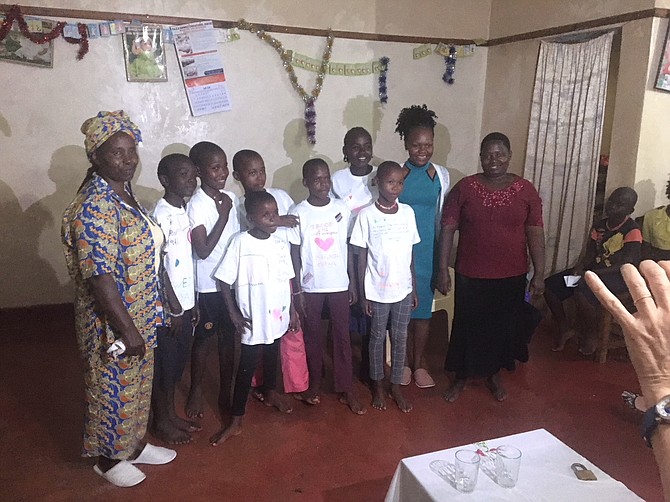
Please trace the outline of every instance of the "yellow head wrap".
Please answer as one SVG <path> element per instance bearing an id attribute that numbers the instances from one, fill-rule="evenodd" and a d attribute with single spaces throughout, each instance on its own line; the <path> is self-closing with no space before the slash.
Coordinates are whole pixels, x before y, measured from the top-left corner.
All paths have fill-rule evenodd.
<path id="1" fill-rule="evenodd" d="M 132 122 L 127 114 L 122 110 L 111 112 L 101 111 L 94 117 L 88 119 L 81 125 L 81 131 L 85 136 L 84 145 L 88 156 L 91 157 L 92 153 L 113 135 L 118 132 L 124 132 L 132 136 L 136 143 L 142 142 L 141 133 L 137 125 Z"/>

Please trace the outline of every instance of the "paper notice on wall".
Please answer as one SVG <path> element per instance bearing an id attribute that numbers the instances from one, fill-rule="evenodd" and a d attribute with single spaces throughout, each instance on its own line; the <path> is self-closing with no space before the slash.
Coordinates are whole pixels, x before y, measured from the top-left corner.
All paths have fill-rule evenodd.
<path id="1" fill-rule="evenodd" d="M 189 24 L 171 27 L 174 43 L 187 96 L 192 115 L 198 116 L 232 109 L 222 61 L 217 46 L 217 36 L 212 21 L 204 21 Z"/>

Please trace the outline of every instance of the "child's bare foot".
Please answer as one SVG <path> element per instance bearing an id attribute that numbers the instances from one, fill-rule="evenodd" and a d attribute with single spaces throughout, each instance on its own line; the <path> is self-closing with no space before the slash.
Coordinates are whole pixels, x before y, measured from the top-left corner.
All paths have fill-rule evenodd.
<path id="1" fill-rule="evenodd" d="M 444 394 L 444 398 L 449 402 L 453 402 L 457 400 L 461 392 L 465 389 L 466 385 L 466 379 L 456 379 L 450 386 Z"/>
<path id="2" fill-rule="evenodd" d="M 379 410 L 384 411 L 386 410 L 386 405 L 383 386 L 381 380 L 377 381 L 374 381 L 372 385 L 372 392 L 373 396 L 372 403 L 372 407 Z"/>
<path id="3" fill-rule="evenodd" d="M 210 437 L 209 441 L 211 446 L 216 446 L 221 443 L 234 436 L 241 434 L 242 430 L 242 416 L 233 416 L 230 424 L 226 427 Z"/>
<path id="4" fill-rule="evenodd" d="M 367 410 L 365 408 L 359 401 L 356 395 L 353 391 L 341 393 L 339 400 L 340 403 L 348 405 L 352 412 L 358 415 L 365 414 Z"/>
<path id="5" fill-rule="evenodd" d="M 405 413 L 409 413 L 413 407 L 411 403 L 404 398 L 401 391 L 400 385 L 393 384 L 391 387 L 391 396 L 401 410 Z"/>
<path id="6" fill-rule="evenodd" d="M 551 350 L 557 352 L 561 351 L 564 349 L 566 342 L 570 339 L 575 336 L 575 331 L 572 329 L 568 329 L 568 330 L 560 333 L 558 339 L 555 343 Z"/>
<path id="7" fill-rule="evenodd" d="M 151 432 L 157 438 L 171 445 L 184 444 L 191 442 L 192 438 L 188 432 L 181 430 L 168 420 L 154 423 Z"/>
<path id="8" fill-rule="evenodd" d="M 202 392 L 200 388 L 191 388 L 185 407 L 185 413 L 188 418 L 204 418 Z"/>
<path id="9" fill-rule="evenodd" d="M 307 404 L 312 405 L 316 405 L 320 404 L 320 396 L 316 393 L 308 391 L 304 391 L 306 392 L 298 393 L 294 394 L 294 398 Z"/>
<path id="10" fill-rule="evenodd" d="M 486 385 L 496 400 L 500 402 L 504 401 L 507 397 L 507 392 L 502 385 L 500 377 L 498 374 L 496 374 L 486 379 Z"/>
<path id="11" fill-rule="evenodd" d="M 281 396 L 274 390 L 268 390 L 264 392 L 264 401 L 263 401 L 266 406 L 273 406 L 282 413 L 290 414 L 293 410 L 292 406 Z"/>
<path id="12" fill-rule="evenodd" d="M 186 420 L 180 417 L 175 415 L 175 416 L 171 418 L 172 423 L 179 429 L 183 431 L 191 433 L 194 432 L 198 432 L 202 431 L 202 427 L 200 423 L 196 421 Z"/>

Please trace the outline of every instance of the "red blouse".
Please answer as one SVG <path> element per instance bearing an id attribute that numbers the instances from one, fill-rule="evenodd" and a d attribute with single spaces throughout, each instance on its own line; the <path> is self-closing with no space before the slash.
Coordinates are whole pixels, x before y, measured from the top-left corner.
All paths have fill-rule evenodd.
<path id="1" fill-rule="evenodd" d="M 517 176 L 511 185 L 501 190 L 494 190 L 480 182 L 477 174 L 463 179 L 454 186 L 448 195 L 443 211 L 441 221 L 442 225 L 454 225 L 459 231 L 456 265 L 457 272 L 468 277 L 491 279 L 514 277 L 528 272 L 528 262 L 526 226 L 543 226 L 542 211 L 542 202 L 536 190 L 530 182 Z"/>

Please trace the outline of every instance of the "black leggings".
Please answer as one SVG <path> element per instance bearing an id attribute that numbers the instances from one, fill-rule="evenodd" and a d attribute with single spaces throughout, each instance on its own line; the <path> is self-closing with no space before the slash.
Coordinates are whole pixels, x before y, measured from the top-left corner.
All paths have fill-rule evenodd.
<path id="1" fill-rule="evenodd" d="M 249 345 L 241 344 L 241 351 L 240 360 L 235 383 L 231 413 L 234 416 L 243 416 L 245 413 L 247 397 L 251 388 L 252 379 L 256 369 L 260 354 L 262 351 L 263 369 L 263 390 L 274 390 L 276 386 L 276 379 L 277 363 L 280 340 L 279 338 L 269 345 Z"/>

